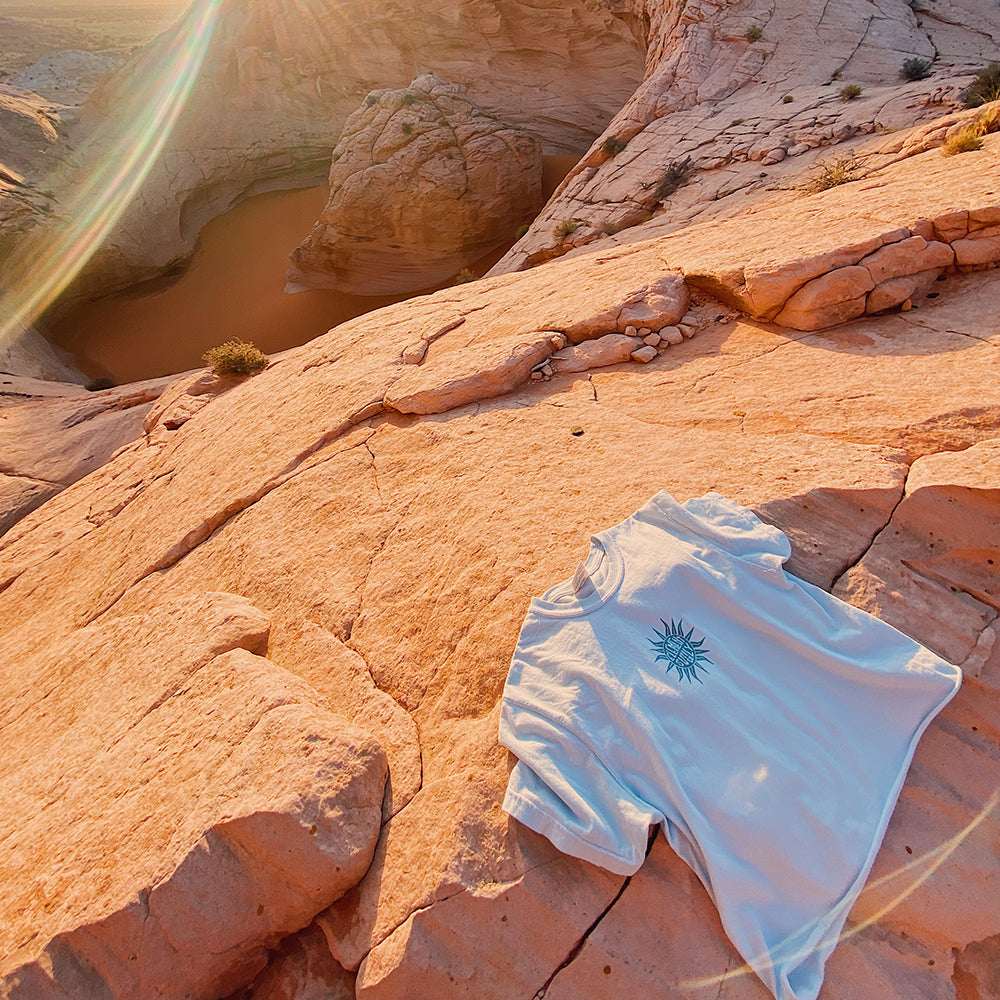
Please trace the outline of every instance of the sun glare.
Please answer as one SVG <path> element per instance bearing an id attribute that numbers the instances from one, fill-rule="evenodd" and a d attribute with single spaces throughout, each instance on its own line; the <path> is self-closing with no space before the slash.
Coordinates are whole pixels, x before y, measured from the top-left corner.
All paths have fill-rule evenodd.
<path id="1" fill-rule="evenodd" d="M 60 194 L 61 221 L 30 232 L 14 250 L 6 268 L 4 295 L 6 302 L 0 321 L 0 346 L 27 330 L 81 272 L 122 216 L 145 180 L 168 140 L 195 85 L 211 41 L 221 0 L 195 0 L 185 15 L 169 49 L 154 70 L 148 63 L 135 69 L 135 87 L 115 124 L 117 136 L 98 135 L 86 148 L 76 151 L 74 170 L 86 176 L 71 180 L 67 173 L 45 182 L 67 190 Z"/>

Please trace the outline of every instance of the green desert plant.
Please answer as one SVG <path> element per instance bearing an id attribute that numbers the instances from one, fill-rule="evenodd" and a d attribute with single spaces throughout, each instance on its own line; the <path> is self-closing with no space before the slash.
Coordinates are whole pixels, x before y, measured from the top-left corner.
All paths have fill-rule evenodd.
<path id="1" fill-rule="evenodd" d="M 786 104 L 793 103 L 794 99 L 793 95 L 787 93 L 782 99 L 782 103 Z"/>
<path id="2" fill-rule="evenodd" d="M 686 183 L 694 169 L 690 156 L 682 160 L 675 160 L 668 164 L 655 187 L 655 195 L 657 200 L 661 201 L 667 198 Z"/>
<path id="3" fill-rule="evenodd" d="M 404 122 L 401 127 L 403 133 L 408 135 L 412 134 L 413 128 L 412 124 L 409 122 Z"/>
<path id="4" fill-rule="evenodd" d="M 746 29 L 745 38 L 752 43 L 760 40 L 763 36 L 763 30 L 758 24 L 754 24 Z"/>
<path id="5" fill-rule="evenodd" d="M 455 280 L 455 284 L 461 284 L 474 282 L 476 280 L 476 276 L 470 268 L 466 267 L 461 270 L 456 276 Z"/>
<path id="6" fill-rule="evenodd" d="M 917 57 L 914 57 L 905 59 L 899 72 L 901 78 L 908 81 L 916 81 L 928 78 L 932 74 L 931 61 L 929 60 Z"/>
<path id="7" fill-rule="evenodd" d="M 740 125 L 744 123 L 745 119 L 741 118 L 735 118 L 731 121 L 730 126 L 733 127 Z"/>
<path id="8" fill-rule="evenodd" d="M 529 223 L 522 223 L 517 229 L 514 236 L 515 240 L 520 240 L 528 231 L 529 227 Z"/>
<path id="9" fill-rule="evenodd" d="M 217 375 L 251 376 L 261 371 L 269 364 L 269 358 L 252 343 L 234 339 L 209 349 L 203 356 L 203 361 Z"/>
<path id="10" fill-rule="evenodd" d="M 1000 62 L 992 62 L 978 73 L 971 84 L 963 91 L 961 96 L 965 107 L 970 108 L 979 106 L 1000 99 Z"/>
<path id="11" fill-rule="evenodd" d="M 575 220 L 562 220 L 553 227 L 553 234 L 555 238 L 561 241 L 566 239 L 580 228 L 580 223 Z"/>
<path id="12" fill-rule="evenodd" d="M 863 92 L 861 87 L 856 84 L 847 84 L 840 90 L 839 95 L 842 100 L 847 101 L 853 100 L 859 97 Z"/>
<path id="13" fill-rule="evenodd" d="M 612 135 L 605 138 L 601 148 L 612 157 L 625 149 L 627 144 L 622 140 L 616 136 Z"/>
<path id="14" fill-rule="evenodd" d="M 415 95 L 409 92 L 404 92 L 402 99 L 404 106 L 409 106 L 415 103 L 417 99 Z"/>
<path id="15" fill-rule="evenodd" d="M 813 192 L 823 191 L 827 189 L 861 179 L 868 173 L 867 168 L 863 161 L 852 153 L 846 156 L 829 161 L 825 161 L 818 164 L 816 174 L 806 182 L 804 186 L 805 190 Z"/>

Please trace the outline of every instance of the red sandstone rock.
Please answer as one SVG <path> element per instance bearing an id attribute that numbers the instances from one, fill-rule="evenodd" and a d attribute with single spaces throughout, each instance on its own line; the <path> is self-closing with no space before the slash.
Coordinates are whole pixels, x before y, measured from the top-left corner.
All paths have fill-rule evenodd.
<path id="1" fill-rule="evenodd" d="M 266 963 L 266 950 L 356 883 L 368 865 L 378 831 L 385 767 L 382 751 L 363 731 L 332 715 L 305 682 L 249 651 L 266 647 L 269 620 L 243 598 L 222 594 L 193 594 L 134 616 L 108 618 L 77 630 L 19 660 L 15 668 L 19 695 L 0 720 L 4 736 L 3 791 L 7 819 L 3 932 L 3 995 L 15 1000 L 73 996 L 145 997 L 218 996 L 227 993 Z M 16 878 L 28 881 L 12 892 Z"/>

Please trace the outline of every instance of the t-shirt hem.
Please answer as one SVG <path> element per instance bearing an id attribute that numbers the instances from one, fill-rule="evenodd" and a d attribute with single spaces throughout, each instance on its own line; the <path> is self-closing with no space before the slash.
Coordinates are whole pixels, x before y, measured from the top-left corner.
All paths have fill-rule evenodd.
<path id="1" fill-rule="evenodd" d="M 589 862 L 618 875 L 631 876 L 639 870 L 643 861 L 623 857 L 586 841 L 559 823 L 534 803 L 508 788 L 503 801 L 503 810 L 529 828 L 545 837 L 562 852 Z"/>

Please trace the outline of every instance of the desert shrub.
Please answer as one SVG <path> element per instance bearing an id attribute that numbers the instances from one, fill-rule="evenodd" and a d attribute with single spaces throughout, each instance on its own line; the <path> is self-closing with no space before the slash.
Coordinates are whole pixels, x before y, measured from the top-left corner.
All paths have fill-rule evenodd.
<path id="1" fill-rule="evenodd" d="M 782 103 L 787 104 L 794 102 L 794 97 L 790 94 L 786 94 L 782 99 Z"/>
<path id="2" fill-rule="evenodd" d="M 217 375 L 249 376 L 261 371 L 269 364 L 269 358 L 251 343 L 233 339 L 204 352 L 203 361 Z"/>
<path id="3" fill-rule="evenodd" d="M 916 81 L 928 78 L 932 73 L 930 60 L 917 57 L 905 59 L 899 72 L 901 78 L 908 81 Z"/>
<path id="4" fill-rule="evenodd" d="M 474 282 L 476 280 L 476 276 L 470 268 L 466 267 L 461 270 L 455 277 L 455 284 L 461 284 Z"/>
<path id="5" fill-rule="evenodd" d="M 405 92 L 402 97 L 402 101 L 405 106 L 409 106 L 415 103 L 417 99 L 415 95 L 409 92 Z"/>
<path id="6" fill-rule="evenodd" d="M 741 118 L 735 118 L 731 121 L 730 126 L 733 127 L 738 126 L 744 123 L 745 119 Z"/>
<path id="7" fill-rule="evenodd" d="M 373 93 L 369 93 L 365 99 L 365 105 L 369 107 L 373 106 L 377 101 L 377 96 Z"/>
<path id="8" fill-rule="evenodd" d="M 562 220 L 555 225 L 553 229 L 553 235 L 560 240 L 564 240 L 577 231 L 580 227 L 580 223 L 575 220 Z"/>
<path id="9" fill-rule="evenodd" d="M 822 191 L 837 186 L 861 179 L 868 173 L 867 168 L 864 161 L 852 154 L 829 161 L 820 162 L 817 166 L 817 173 L 804 184 L 806 190 L 814 192 Z"/>
<path id="10" fill-rule="evenodd" d="M 982 136 L 977 126 L 973 123 L 947 138 L 942 147 L 943 154 L 950 156 L 970 151 L 974 151 L 982 148 L 983 142 Z"/>
<path id="11" fill-rule="evenodd" d="M 673 160 L 667 167 L 655 187 L 655 195 L 658 200 L 664 200 L 686 183 L 694 169 L 690 156 L 682 160 Z"/>
<path id="12" fill-rule="evenodd" d="M 622 140 L 616 136 L 611 135 L 605 138 L 602 147 L 604 151 L 613 157 L 625 149 L 627 144 Z"/>
<path id="13" fill-rule="evenodd" d="M 412 134 L 413 128 L 412 124 L 409 122 L 404 122 L 401 127 L 403 133 L 408 135 Z"/>
<path id="14" fill-rule="evenodd" d="M 514 236 L 515 240 L 519 240 L 528 232 L 529 228 L 529 224 L 523 222 L 517 229 Z"/>
<path id="15" fill-rule="evenodd" d="M 832 74 L 831 79 L 835 81 L 839 81 L 842 77 L 842 72 L 843 72 L 842 68 L 837 68 Z"/>
<path id="16" fill-rule="evenodd" d="M 763 35 L 763 29 L 758 25 L 754 24 L 747 28 L 745 34 L 745 38 L 752 43 L 761 39 Z"/>
<path id="17" fill-rule="evenodd" d="M 109 377 L 101 376 L 90 381 L 85 385 L 85 389 L 89 392 L 94 392 L 116 387 L 117 383 Z"/>
<path id="18" fill-rule="evenodd" d="M 853 100 L 859 97 L 863 92 L 861 87 L 856 84 L 847 84 L 840 90 L 839 95 L 842 100 L 847 101 Z"/>
<path id="19" fill-rule="evenodd" d="M 970 86 L 963 91 L 961 96 L 965 107 L 970 108 L 979 106 L 1000 99 L 1000 62 L 993 62 L 979 71 Z"/>

